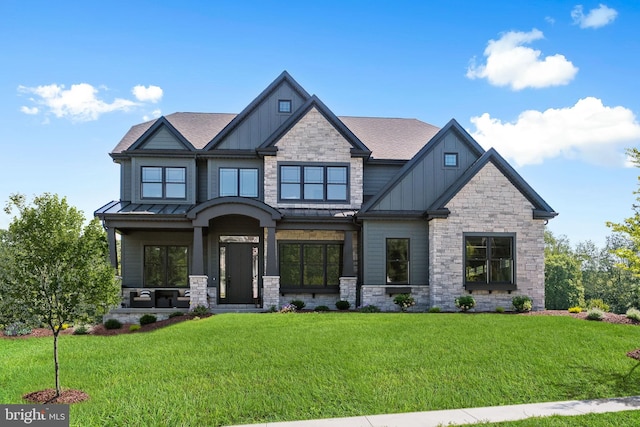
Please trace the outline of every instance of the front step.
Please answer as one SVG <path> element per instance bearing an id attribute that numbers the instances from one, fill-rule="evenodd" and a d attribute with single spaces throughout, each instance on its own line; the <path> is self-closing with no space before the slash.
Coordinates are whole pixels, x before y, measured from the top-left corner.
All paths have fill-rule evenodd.
<path id="1" fill-rule="evenodd" d="M 220 304 L 211 307 L 210 311 L 215 314 L 228 313 L 260 313 L 265 311 L 263 308 L 257 307 L 253 304 Z"/>

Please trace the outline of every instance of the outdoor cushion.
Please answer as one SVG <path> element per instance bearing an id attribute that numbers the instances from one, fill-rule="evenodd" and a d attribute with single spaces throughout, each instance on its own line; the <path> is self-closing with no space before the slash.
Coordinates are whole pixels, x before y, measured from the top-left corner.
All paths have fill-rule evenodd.
<path id="1" fill-rule="evenodd" d="M 190 295 L 190 290 L 186 290 L 184 293 L 185 298 L 186 297 L 189 297 Z"/>
<path id="2" fill-rule="evenodd" d="M 139 296 L 142 297 L 146 298 L 150 298 L 151 294 L 149 290 L 142 290 L 141 292 L 140 290 Z"/>

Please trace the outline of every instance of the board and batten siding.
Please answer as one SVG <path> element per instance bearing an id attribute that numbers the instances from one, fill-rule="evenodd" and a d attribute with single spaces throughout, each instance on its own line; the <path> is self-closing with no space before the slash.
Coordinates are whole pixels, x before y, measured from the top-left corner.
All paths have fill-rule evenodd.
<path id="1" fill-rule="evenodd" d="M 263 161 L 260 159 L 226 159 L 216 158 L 208 160 L 208 183 L 210 183 L 208 195 L 210 199 L 219 197 L 219 172 L 220 168 L 247 168 L 258 169 L 258 199 L 263 201 L 264 190 L 263 167 Z"/>
<path id="2" fill-rule="evenodd" d="M 147 142 L 140 148 L 144 150 L 150 149 L 157 150 L 185 150 L 185 146 L 168 131 L 165 127 L 161 127 L 155 134 L 151 136 Z"/>
<path id="3" fill-rule="evenodd" d="M 208 161 L 204 160 L 198 160 L 197 163 L 197 202 L 200 203 L 206 202 L 209 198 L 209 188 L 208 181 L 209 183 L 208 174 Z"/>
<path id="4" fill-rule="evenodd" d="M 220 142 L 217 148 L 222 149 L 243 150 L 254 149 L 260 145 L 283 123 L 291 116 L 291 114 L 305 102 L 294 88 L 286 82 L 284 82 L 277 88 L 261 103 L 230 133 Z M 286 113 L 278 113 L 278 100 L 291 100 L 292 104 L 292 113 Z"/>
<path id="5" fill-rule="evenodd" d="M 120 187 L 120 200 L 125 201 L 132 201 L 131 181 L 132 183 L 131 165 L 131 161 L 128 159 L 124 159 L 119 161 L 120 165 L 120 180 L 121 178 Z"/>
<path id="6" fill-rule="evenodd" d="M 425 210 L 478 159 L 478 155 L 471 151 L 467 143 L 460 138 L 456 132 L 450 131 L 442 137 L 428 153 L 414 165 L 401 179 L 371 210 L 376 211 L 418 211 Z M 458 167 L 444 167 L 444 153 L 458 153 Z"/>
<path id="7" fill-rule="evenodd" d="M 409 277 L 410 285 L 428 285 L 428 222 L 421 220 L 366 220 L 363 224 L 363 263 L 365 267 L 363 273 L 363 285 L 382 285 L 386 283 L 386 238 L 409 238 Z"/>
<path id="8" fill-rule="evenodd" d="M 363 183 L 364 186 L 363 191 L 364 197 L 373 196 L 376 194 L 396 175 L 403 165 L 402 164 L 394 165 L 373 165 L 365 163 L 363 173 L 364 178 Z"/>
<path id="9" fill-rule="evenodd" d="M 176 245 L 189 247 L 189 263 L 191 266 L 193 234 L 190 232 L 152 231 L 130 231 L 122 237 L 121 243 L 122 257 L 122 287 L 142 287 L 144 284 L 144 247 L 147 245 Z"/>
<path id="10" fill-rule="evenodd" d="M 146 157 L 133 157 L 131 164 L 132 174 L 130 182 L 132 195 L 131 200 L 134 203 L 159 203 L 196 204 L 197 175 L 196 170 L 196 159 L 174 158 L 160 157 L 156 158 Z M 186 199 L 142 199 L 141 194 L 141 178 L 143 166 L 154 167 L 186 167 Z"/>

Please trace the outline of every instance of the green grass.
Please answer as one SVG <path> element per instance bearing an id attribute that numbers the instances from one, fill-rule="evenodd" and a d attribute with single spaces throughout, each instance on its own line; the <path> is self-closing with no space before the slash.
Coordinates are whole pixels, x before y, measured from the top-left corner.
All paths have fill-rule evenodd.
<path id="1" fill-rule="evenodd" d="M 636 363 L 624 354 L 640 346 L 640 327 L 584 321 L 566 317 L 483 314 L 405 314 L 311 313 L 307 314 L 227 314 L 178 324 L 150 333 L 107 337 L 85 336 L 60 336 L 61 378 L 62 387 L 82 389 L 92 397 L 89 401 L 71 406 L 71 426 L 173 425 L 206 426 L 431 410 L 633 395 L 640 395 L 640 369 L 628 381 L 623 378 Z M 21 403 L 23 393 L 53 387 L 52 339 L 0 340 L 0 403 Z"/>
<path id="2" fill-rule="evenodd" d="M 600 427 L 637 427 L 640 423 L 640 411 L 626 411 L 600 414 L 590 414 L 579 416 L 566 417 L 566 416 L 536 417 L 514 422 L 490 423 L 482 423 L 482 427 L 556 427 L 577 426 Z"/>

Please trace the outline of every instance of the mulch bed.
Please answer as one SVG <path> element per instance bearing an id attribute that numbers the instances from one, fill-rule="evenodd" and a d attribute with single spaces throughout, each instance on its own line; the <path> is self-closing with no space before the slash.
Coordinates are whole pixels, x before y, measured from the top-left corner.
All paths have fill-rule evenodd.
<path id="1" fill-rule="evenodd" d="M 60 396 L 55 397 L 56 392 L 55 389 L 44 389 L 46 390 L 37 391 L 23 395 L 23 399 L 29 402 L 40 404 L 56 403 L 57 404 L 71 404 L 89 400 L 89 395 L 80 390 L 66 389 L 61 390 Z"/>
<path id="2" fill-rule="evenodd" d="M 541 311 L 537 311 L 519 314 L 520 315 L 541 315 L 564 316 L 570 316 L 578 319 L 582 319 L 587 320 L 587 312 L 575 313 L 570 313 L 566 310 L 543 310 Z M 628 318 L 623 314 L 617 314 L 608 312 L 604 314 L 603 319 L 600 321 L 604 322 L 616 324 L 625 324 L 636 325 L 640 324 L 640 323 L 634 320 Z"/>

